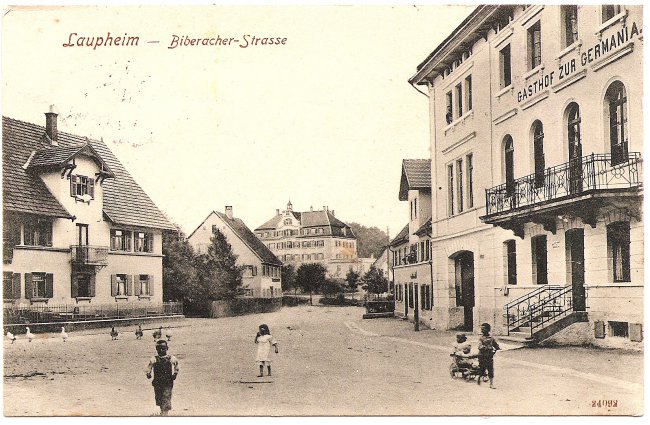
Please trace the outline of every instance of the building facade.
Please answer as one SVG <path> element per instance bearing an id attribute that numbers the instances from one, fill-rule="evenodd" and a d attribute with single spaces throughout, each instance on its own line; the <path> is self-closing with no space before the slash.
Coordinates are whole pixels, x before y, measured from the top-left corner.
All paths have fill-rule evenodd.
<path id="1" fill-rule="evenodd" d="M 398 199 L 409 203 L 409 222 L 393 239 L 389 244 L 392 262 L 391 266 L 394 286 L 395 304 L 395 314 L 402 317 L 417 321 L 427 326 L 432 327 L 432 289 L 431 232 L 431 159 L 403 159 L 402 170 Z"/>
<path id="2" fill-rule="evenodd" d="M 57 131 L 57 113 L 46 113 L 46 127 L 3 117 L 3 303 L 18 306 L 51 306 L 55 305 L 86 306 L 134 302 L 141 306 L 160 304 L 162 300 L 162 231 L 175 229 L 103 142 Z"/>
<path id="3" fill-rule="evenodd" d="M 329 276 L 333 278 L 344 278 L 350 268 L 357 269 L 362 265 L 357 256 L 357 241 L 351 227 L 335 217 L 334 211 L 325 206 L 320 210 L 313 210 L 302 212 L 293 211 L 292 203 L 288 202 L 286 210 L 280 212 L 279 208 L 274 216 L 255 230 L 255 234 L 283 263 L 292 265 L 298 268 L 301 264 L 312 263 L 320 263 L 326 268 Z"/>
<path id="4" fill-rule="evenodd" d="M 433 321 L 443 328 L 475 329 L 479 323 L 490 322 L 499 334 L 526 334 L 531 340 L 553 339 L 609 345 L 639 345 L 642 338 L 643 298 L 643 244 L 641 155 L 643 142 L 642 92 L 643 27 L 641 6 L 586 5 L 481 5 L 420 64 L 410 82 L 428 95 L 431 128 L 432 176 L 432 247 L 434 262 Z"/>
<path id="5" fill-rule="evenodd" d="M 244 272 L 242 278 L 246 296 L 261 298 L 278 297 L 282 295 L 281 278 L 280 270 L 282 263 L 254 234 L 241 219 L 234 217 L 232 206 L 225 206 L 225 213 L 214 211 L 189 235 L 188 241 L 197 254 L 206 254 L 216 228 L 223 233 L 237 258 L 237 264 L 244 267 Z"/>

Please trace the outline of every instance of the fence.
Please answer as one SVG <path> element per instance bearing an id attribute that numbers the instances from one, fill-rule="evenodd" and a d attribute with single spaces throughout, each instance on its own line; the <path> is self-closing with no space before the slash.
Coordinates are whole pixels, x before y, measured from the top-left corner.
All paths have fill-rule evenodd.
<path id="1" fill-rule="evenodd" d="M 29 306 L 15 305 L 3 307 L 3 319 L 5 325 L 35 324 L 56 322 L 87 321 L 155 317 L 177 315 L 183 315 L 183 306 L 181 302 L 167 302 L 161 304 L 123 303 L 88 305 L 59 305 Z"/>
<path id="2" fill-rule="evenodd" d="M 279 310 L 282 306 L 282 297 L 272 298 L 255 298 L 241 297 L 230 300 L 226 300 L 212 301 L 210 315 L 211 318 L 228 317 L 256 313 L 265 313 Z"/>

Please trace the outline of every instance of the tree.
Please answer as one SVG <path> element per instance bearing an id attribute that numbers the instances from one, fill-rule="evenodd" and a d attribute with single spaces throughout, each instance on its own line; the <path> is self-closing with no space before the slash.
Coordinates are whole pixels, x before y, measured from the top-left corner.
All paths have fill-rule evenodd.
<path id="1" fill-rule="evenodd" d="M 211 240 L 211 244 L 208 248 L 208 253 L 196 257 L 195 262 L 197 274 L 197 280 L 204 291 L 204 295 L 208 300 L 231 299 L 235 297 L 241 293 L 243 267 L 236 265 L 237 256 L 232 252 L 232 248 L 225 236 L 219 229 L 215 228 Z"/>
<path id="2" fill-rule="evenodd" d="M 287 291 L 294 290 L 294 295 L 296 295 L 297 290 L 298 286 L 296 280 L 296 270 L 294 266 L 290 264 L 286 264 L 281 267 L 281 282 L 283 291 Z"/>
<path id="3" fill-rule="evenodd" d="M 196 273 L 194 267 L 194 259 L 195 255 L 192 247 L 188 242 L 185 236 L 177 225 L 177 231 L 173 232 L 163 232 L 162 238 L 163 268 L 163 300 L 168 301 L 185 301 L 188 296 L 188 285 L 196 281 Z"/>
<path id="4" fill-rule="evenodd" d="M 367 289 L 368 293 L 378 294 L 383 293 L 388 291 L 388 279 L 384 276 L 383 271 L 384 270 L 378 269 L 375 266 L 371 266 L 367 273 L 364 275 L 363 280 Z"/>
<path id="5" fill-rule="evenodd" d="M 327 297 L 331 297 L 341 292 L 342 292 L 342 287 L 339 282 L 334 279 L 326 279 L 323 284 L 322 289 L 323 294 Z"/>
<path id="6" fill-rule="evenodd" d="M 361 258 L 367 258 L 372 256 L 379 257 L 386 246 L 388 242 L 388 235 L 383 231 L 376 227 L 367 227 L 355 222 L 350 222 L 349 224 L 357 238 L 357 255 Z"/>
<path id="7" fill-rule="evenodd" d="M 300 265 L 297 271 L 297 283 L 300 287 L 309 292 L 310 296 L 310 305 L 314 304 L 312 298 L 313 292 L 318 291 L 323 285 L 326 279 L 326 269 L 322 264 L 316 263 L 307 263 Z"/>
<path id="8" fill-rule="evenodd" d="M 350 268 L 346 276 L 345 280 L 349 289 L 350 289 L 353 294 L 355 293 L 359 283 L 360 275 L 359 273 Z"/>

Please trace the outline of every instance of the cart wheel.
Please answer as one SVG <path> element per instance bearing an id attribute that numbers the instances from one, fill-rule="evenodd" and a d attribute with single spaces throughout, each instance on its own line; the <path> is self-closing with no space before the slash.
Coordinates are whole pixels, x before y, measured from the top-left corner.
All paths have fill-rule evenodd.
<path id="1" fill-rule="evenodd" d="M 452 379 L 456 379 L 456 365 L 453 363 L 451 363 L 449 367 L 449 369 L 450 375 Z"/>
<path id="2" fill-rule="evenodd" d="M 483 382 L 488 382 L 489 380 L 489 378 L 487 374 L 483 374 L 485 375 L 481 375 L 480 378 Z"/>

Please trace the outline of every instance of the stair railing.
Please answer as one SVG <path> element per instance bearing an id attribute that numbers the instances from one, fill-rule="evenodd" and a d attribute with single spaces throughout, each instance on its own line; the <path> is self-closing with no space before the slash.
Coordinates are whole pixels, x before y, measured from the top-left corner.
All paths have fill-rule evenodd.
<path id="1" fill-rule="evenodd" d="M 509 335 L 513 330 L 532 322 L 535 314 L 545 303 L 557 293 L 565 289 L 561 286 L 553 285 L 544 285 L 508 303 L 504 306 L 506 319 L 507 334 Z M 532 329 L 531 334 L 532 337 Z"/>
<path id="2" fill-rule="evenodd" d="M 542 304 L 537 307 L 531 314 L 531 337 L 532 337 L 536 329 L 544 327 L 546 323 L 553 321 L 560 316 L 564 316 L 573 311 L 572 297 L 573 291 L 572 286 L 568 285 L 552 295 Z"/>

